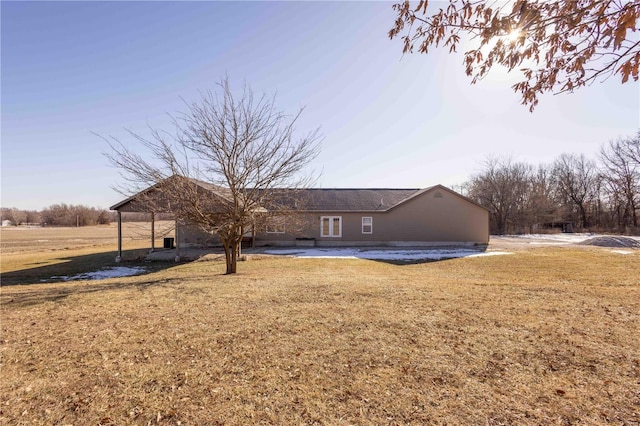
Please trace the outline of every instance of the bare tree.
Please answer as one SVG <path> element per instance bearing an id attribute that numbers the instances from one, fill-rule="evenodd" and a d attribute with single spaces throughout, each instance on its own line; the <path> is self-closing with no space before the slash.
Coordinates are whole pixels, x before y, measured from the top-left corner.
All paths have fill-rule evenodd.
<path id="1" fill-rule="evenodd" d="M 303 175 L 304 169 L 319 153 L 319 135 L 317 129 L 297 138 L 294 130 L 302 111 L 289 117 L 275 107 L 275 97 L 255 96 L 246 84 L 239 98 L 233 94 L 227 77 L 218 83 L 219 93 L 204 92 L 199 101 L 187 105 L 187 112 L 174 119 L 177 131 L 175 136 L 153 129 L 150 140 L 134 133 L 130 133 L 150 154 L 139 154 L 114 138 L 110 138 L 111 152 L 106 154 L 112 164 L 121 169 L 126 180 L 125 192 L 130 194 L 141 191 L 145 203 L 153 204 L 157 210 L 173 212 L 179 220 L 197 225 L 205 231 L 218 236 L 225 250 L 227 275 L 237 271 L 237 258 L 243 235 L 263 217 L 290 210 L 290 198 L 313 181 L 311 175 Z"/>
<path id="2" fill-rule="evenodd" d="M 640 130 L 632 137 L 628 137 L 624 139 L 623 147 L 626 156 L 630 158 L 630 159 L 635 165 L 640 167 Z"/>
<path id="3" fill-rule="evenodd" d="M 610 197 L 613 202 L 613 209 L 618 212 L 618 225 L 621 229 L 629 225 L 638 228 L 638 215 L 637 211 L 640 206 L 640 154 L 640 133 L 633 138 L 617 139 L 603 146 L 600 152 L 600 158 L 603 169 L 602 176 Z"/>
<path id="4" fill-rule="evenodd" d="M 579 155 L 563 154 L 554 162 L 553 171 L 554 179 L 559 196 L 568 204 L 577 207 L 579 218 L 579 227 L 586 228 L 590 227 L 589 214 L 589 210 L 592 204 L 597 198 L 599 186 L 599 178 L 595 162 L 586 158 L 583 154 Z"/>
<path id="5" fill-rule="evenodd" d="M 531 169 L 527 164 L 515 162 L 508 158 L 489 158 L 484 165 L 484 170 L 473 176 L 469 185 L 469 197 L 489 209 L 491 233 L 503 234 L 510 232 L 522 232 L 522 216 L 524 216 L 529 193 L 528 182 Z"/>
<path id="6" fill-rule="evenodd" d="M 111 216 L 106 210 L 80 205 L 70 205 L 63 203 L 51 205 L 43 209 L 38 218 L 47 226 L 90 226 L 100 224 L 108 224 L 111 220 Z"/>
<path id="7" fill-rule="evenodd" d="M 2 220 L 10 220 L 13 225 L 33 224 L 37 224 L 41 222 L 41 213 L 37 211 L 32 210 L 28 210 L 13 208 L 0 208 Z"/>
<path id="8" fill-rule="evenodd" d="M 554 184 L 550 167 L 543 165 L 539 165 L 537 169 L 530 174 L 529 179 L 529 187 L 527 201 L 525 208 L 525 219 L 524 223 L 529 229 L 529 233 L 546 226 L 552 226 L 558 217 L 558 211 L 557 200 L 554 193 Z"/>
<path id="9" fill-rule="evenodd" d="M 490 210 L 490 229 L 491 233 L 533 232 L 539 229 L 548 229 L 561 225 L 564 232 L 575 228 L 594 228 L 617 232 L 640 233 L 640 132 L 633 136 L 618 139 L 603 145 L 597 162 L 582 155 L 562 154 L 550 166 L 542 164 L 535 167 L 525 163 L 514 162 L 508 157 L 490 157 L 484 164 L 484 168 L 461 186 L 461 192 Z"/>
<path id="10" fill-rule="evenodd" d="M 392 6 L 397 14 L 395 24 L 388 34 L 392 38 L 400 35 L 404 42 L 404 53 L 412 52 L 415 46 L 420 53 L 428 53 L 431 48 L 441 45 L 453 52 L 463 43 L 469 43 L 463 59 L 466 72 L 475 82 L 486 75 L 497 63 L 512 71 L 518 69 L 522 71 L 523 79 L 512 87 L 522 95 L 522 104 L 529 104 L 531 112 L 538 102 L 538 95 L 547 92 L 572 92 L 578 88 L 615 74 L 619 75 L 622 83 L 638 79 L 640 63 L 640 42 L 635 34 L 640 16 L 640 0 L 551 0 L 547 1 L 515 0 L 511 2 L 482 0 L 450 0 L 445 7 L 435 9 L 428 0 L 421 0 L 415 5 L 407 0 Z"/>

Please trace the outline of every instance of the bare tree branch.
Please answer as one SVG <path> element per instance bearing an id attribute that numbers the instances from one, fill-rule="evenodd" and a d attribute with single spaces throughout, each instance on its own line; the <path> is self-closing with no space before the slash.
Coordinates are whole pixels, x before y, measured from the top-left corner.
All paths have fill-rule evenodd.
<path id="1" fill-rule="evenodd" d="M 318 155 L 320 136 L 317 129 L 298 137 L 295 129 L 302 111 L 290 117 L 275 107 L 275 97 L 257 96 L 246 86 L 237 98 L 230 88 L 228 77 L 218 83 L 218 92 L 202 92 L 197 102 L 187 103 L 187 111 L 175 118 L 176 136 L 151 128 L 151 138 L 147 139 L 133 132 L 128 134 L 146 152 L 142 154 L 114 138 L 107 138 L 111 149 L 106 155 L 113 165 L 120 169 L 125 181 L 128 195 L 135 194 L 136 202 L 154 211 L 166 211 L 174 213 L 180 220 L 196 224 L 204 230 L 219 237 L 225 249 L 227 261 L 227 273 L 235 273 L 238 250 L 245 232 L 266 216 L 284 214 L 291 209 L 291 204 L 282 203 L 284 190 L 289 198 L 297 193 L 294 189 L 306 187 L 314 181 L 314 175 L 303 173 L 305 168 Z"/>

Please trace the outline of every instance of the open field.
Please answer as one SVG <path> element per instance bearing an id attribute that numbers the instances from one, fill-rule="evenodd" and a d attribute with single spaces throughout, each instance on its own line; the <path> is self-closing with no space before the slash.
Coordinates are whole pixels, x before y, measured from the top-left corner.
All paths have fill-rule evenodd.
<path id="1" fill-rule="evenodd" d="M 146 263 L 132 255 L 148 241 L 129 241 L 130 259 L 125 265 L 147 268 L 142 275 L 94 281 L 38 283 L 52 274 L 75 274 L 87 258 L 92 269 L 113 264 L 114 242 L 51 251 L 21 250 L 6 254 L 7 234 L 3 231 L 2 273 L 17 281 L 25 278 L 30 285 L 6 285 L 1 288 L 0 387 L 0 424 L 167 424 L 325 424 L 329 425 L 516 424 L 640 424 L 640 250 L 622 254 L 599 247 L 557 246 L 526 247 L 506 256 L 492 256 L 400 265 L 391 262 L 359 259 L 305 259 L 257 255 L 240 264 L 237 276 L 223 276 L 224 261 L 214 256 L 190 263 Z M 34 266 L 34 259 L 49 263 Z"/>
<path id="2" fill-rule="evenodd" d="M 116 223 L 106 225 L 81 227 L 77 228 L 71 227 L 6 227 L 0 228 L 0 249 L 3 255 L 15 253 L 56 251 L 83 248 L 105 246 L 114 251 L 117 245 L 117 228 Z M 123 248 L 146 247 L 150 246 L 150 223 L 140 222 L 123 222 Z M 173 221 L 157 221 L 156 226 L 156 244 L 161 246 L 161 239 L 164 235 L 173 231 Z"/>
<path id="3" fill-rule="evenodd" d="M 75 228 L 55 227 L 40 228 L 8 227 L 0 229 L 0 265 L 1 281 L 3 285 L 28 284 L 50 281 L 51 277 L 74 275 L 96 270 L 105 266 L 112 266 L 117 253 L 117 228 L 115 224 Z M 136 222 L 124 222 L 123 227 L 123 256 L 125 260 L 139 259 L 148 253 L 151 243 L 150 223 Z M 162 247 L 162 237 L 172 231 L 172 222 L 156 222 L 156 247 Z"/>

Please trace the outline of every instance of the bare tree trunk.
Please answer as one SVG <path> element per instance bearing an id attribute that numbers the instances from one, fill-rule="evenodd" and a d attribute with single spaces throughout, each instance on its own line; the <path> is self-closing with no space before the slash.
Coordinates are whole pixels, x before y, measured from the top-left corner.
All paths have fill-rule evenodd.
<path id="1" fill-rule="evenodd" d="M 590 225 L 588 219 L 586 208 L 581 202 L 580 204 L 578 204 L 581 219 L 582 223 L 582 228 L 586 230 L 587 229 L 588 229 Z"/>
<path id="2" fill-rule="evenodd" d="M 225 252 L 226 270 L 226 274 L 230 274 L 231 268 L 231 261 L 230 244 L 228 240 L 220 238 Z"/>
<path id="3" fill-rule="evenodd" d="M 238 244 L 237 240 L 234 239 L 230 247 L 229 248 L 230 254 L 230 258 L 227 263 L 227 274 L 235 274 L 237 271 L 237 264 L 238 248 Z"/>
<path id="4" fill-rule="evenodd" d="M 235 274 L 237 271 L 237 261 L 240 255 L 240 248 L 242 237 L 235 235 L 229 238 L 221 238 L 222 243 L 225 251 L 226 269 L 225 274 Z"/>

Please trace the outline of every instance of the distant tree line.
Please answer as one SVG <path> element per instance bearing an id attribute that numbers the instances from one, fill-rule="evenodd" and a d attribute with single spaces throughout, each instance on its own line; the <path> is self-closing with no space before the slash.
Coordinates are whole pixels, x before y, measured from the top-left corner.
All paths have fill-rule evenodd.
<path id="1" fill-rule="evenodd" d="M 116 212 L 82 205 L 69 205 L 62 203 L 60 204 L 55 204 L 45 208 L 41 211 L 20 209 L 16 208 L 0 208 L 1 221 L 9 220 L 13 226 L 31 225 L 44 226 L 87 226 L 108 224 L 116 221 Z M 135 212 L 127 212 L 122 217 L 123 222 L 147 222 L 151 220 L 151 216 L 149 213 Z M 155 220 L 173 220 L 173 215 L 165 213 L 159 213 L 155 215 Z"/>
<path id="2" fill-rule="evenodd" d="M 635 136 L 610 141 L 602 146 L 595 158 L 590 158 L 582 154 L 561 154 L 553 163 L 534 165 L 504 157 L 494 157 L 485 161 L 483 169 L 474 175 L 457 190 L 487 208 L 490 214 L 490 233 L 495 234 L 512 234 L 557 231 L 571 232 L 578 231 L 593 231 L 640 235 L 640 130 Z M 81 226 L 107 224 L 115 220 L 115 212 L 78 205 L 63 204 L 53 205 L 40 211 L 1 208 L 1 220 L 10 220 L 13 225 L 40 224 L 47 226 Z M 126 214 L 126 221 L 148 221 L 151 215 L 143 213 Z M 170 215 L 156 215 L 156 220 L 170 219 Z"/>
<path id="3" fill-rule="evenodd" d="M 580 231 L 593 231 L 640 235 L 640 130 L 635 136 L 610 141 L 603 145 L 595 158 L 589 158 L 583 154 L 562 154 L 551 164 L 533 165 L 503 157 L 487 159 L 483 169 L 462 186 L 465 195 L 490 210 L 490 233 L 495 234 L 515 234 L 559 230 L 567 232 Z"/>
<path id="4" fill-rule="evenodd" d="M 115 213 L 107 210 L 81 205 L 69 205 L 62 203 L 60 204 L 55 204 L 45 208 L 41 211 L 25 210 L 14 208 L 1 208 L 1 215 L 2 221 L 9 220 L 11 224 L 16 226 L 29 224 L 45 226 L 84 226 L 108 224 L 115 220 Z"/>

